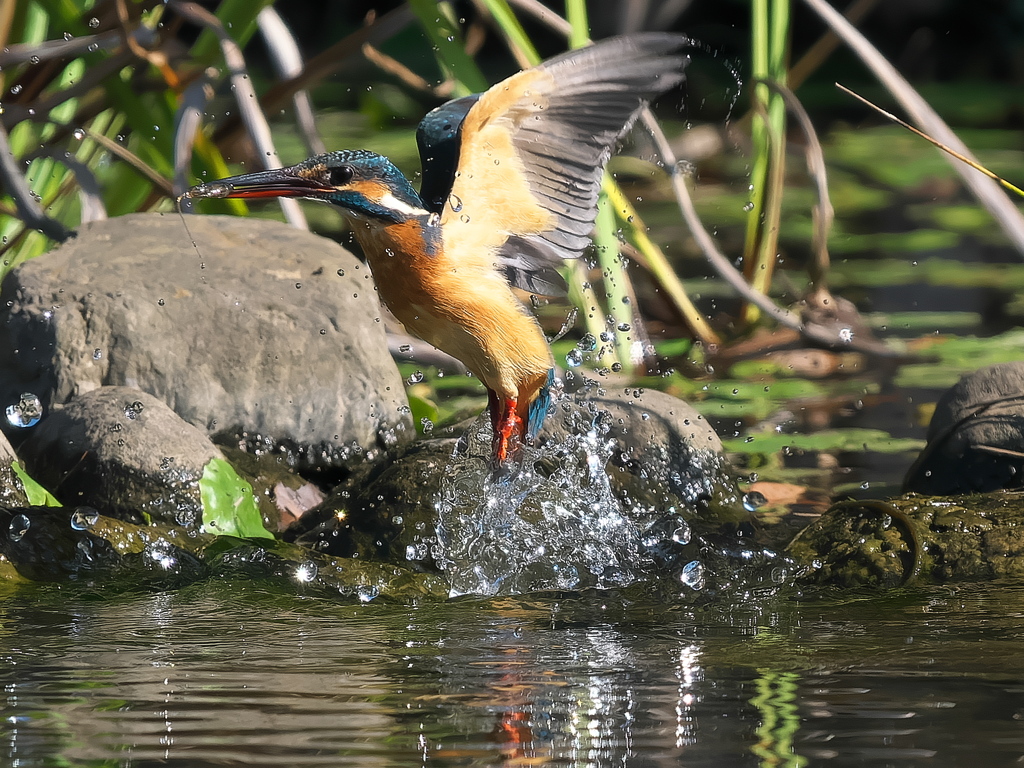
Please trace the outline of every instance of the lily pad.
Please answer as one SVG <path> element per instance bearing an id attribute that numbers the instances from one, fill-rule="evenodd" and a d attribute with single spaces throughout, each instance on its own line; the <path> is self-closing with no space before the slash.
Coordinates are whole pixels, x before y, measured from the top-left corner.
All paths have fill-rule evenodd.
<path id="1" fill-rule="evenodd" d="M 736 453 L 773 454 L 787 449 L 794 450 L 826 452 L 847 451 L 872 451 L 880 453 L 901 453 L 921 450 L 925 443 L 922 439 L 896 438 L 881 430 L 852 428 L 854 429 L 828 430 L 807 434 L 758 433 L 741 438 L 722 441 L 727 451 Z"/>

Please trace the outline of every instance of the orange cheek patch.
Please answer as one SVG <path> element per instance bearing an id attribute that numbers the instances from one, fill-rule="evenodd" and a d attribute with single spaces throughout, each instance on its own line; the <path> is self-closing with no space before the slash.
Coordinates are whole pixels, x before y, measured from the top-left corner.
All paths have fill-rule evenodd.
<path id="1" fill-rule="evenodd" d="M 363 195 L 368 200 L 374 203 L 378 203 L 388 192 L 388 188 L 382 182 L 375 180 L 356 180 L 342 188 L 353 191 Z"/>

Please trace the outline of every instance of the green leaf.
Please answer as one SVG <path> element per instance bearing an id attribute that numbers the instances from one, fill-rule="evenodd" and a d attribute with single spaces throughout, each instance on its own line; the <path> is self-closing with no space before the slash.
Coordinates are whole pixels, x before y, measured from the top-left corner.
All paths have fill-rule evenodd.
<path id="1" fill-rule="evenodd" d="M 22 464 L 18 461 L 12 461 L 11 468 L 21 482 L 29 504 L 33 506 L 38 506 L 61 507 L 62 505 L 52 494 L 36 481 L 28 475 Z"/>
<path id="2" fill-rule="evenodd" d="M 206 465 L 199 484 L 203 509 L 203 533 L 258 538 L 275 538 L 265 528 L 250 484 L 238 475 L 232 466 L 224 459 L 214 458 Z"/>

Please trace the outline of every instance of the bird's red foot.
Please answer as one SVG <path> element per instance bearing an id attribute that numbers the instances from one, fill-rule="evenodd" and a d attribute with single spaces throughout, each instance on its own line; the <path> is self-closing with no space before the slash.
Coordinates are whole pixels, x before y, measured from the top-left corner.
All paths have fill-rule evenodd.
<path id="1" fill-rule="evenodd" d="M 505 463 L 510 456 L 514 454 L 520 445 L 524 429 L 524 423 L 517 410 L 517 399 L 506 399 L 501 402 L 498 416 L 494 421 L 495 438 L 494 443 L 494 458 L 499 465 Z"/>

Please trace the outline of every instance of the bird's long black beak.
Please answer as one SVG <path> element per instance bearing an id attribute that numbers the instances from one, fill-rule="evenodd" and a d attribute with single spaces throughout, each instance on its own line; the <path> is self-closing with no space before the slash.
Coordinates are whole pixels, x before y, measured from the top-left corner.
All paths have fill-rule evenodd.
<path id="1" fill-rule="evenodd" d="M 190 189 L 184 196 L 190 198 L 263 198 L 286 197 L 316 197 L 326 192 L 334 192 L 335 188 L 321 180 L 301 173 L 294 167 L 269 170 L 240 175 L 198 185 Z"/>

